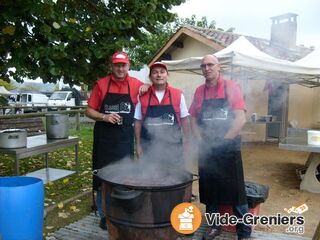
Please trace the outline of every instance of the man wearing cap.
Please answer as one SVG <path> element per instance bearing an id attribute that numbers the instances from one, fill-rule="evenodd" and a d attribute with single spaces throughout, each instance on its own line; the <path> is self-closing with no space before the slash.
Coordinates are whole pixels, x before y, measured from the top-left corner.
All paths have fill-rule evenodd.
<path id="1" fill-rule="evenodd" d="M 149 86 L 144 86 L 141 81 L 128 75 L 130 64 L 127 54 L 123 52 L 116 52 L 112 57 L 111 62 L 112 74 L 98 80 L 95 85 L 88 101 L 88 105 L 85 111 L 86 116 L 96 121 L 94 128 L 94 133 L 93 152 L 92 156 L 93 162 L 93 169 L 99 169 L 104 167 L 109 164 L 122 159 L 127 156 L 132 157 L 134 153 L 134 133 L 133 129 L 134 115 L 134 108 L 137 102 L 137 98 L 139 91 L 146 91 Z M 93 177 L 93 190 L 97 191 L 96 205 L 101 218 L 100 227 L 106 230 L 105 218 L 101 204 L 101 193 L 100 188 L 101 182 L 97 177 Z"/>
<path id="2" fill-rule="evenodd" d="M 239 85 L 234 81 L 224 79 L 220 74 L 220 65 L 217 57 L 213 55 L 205 55 L 202 60 L 200 67 L 206 82 L 197 88 L 189 112 L 191 116 L 191 126 L 193 133 L 199 144 L 199 182 L 200 202 L 206 205 L 206 213 L 213 214 L 218 214 L 220 205 L 231 205 L 236 216 L 241 220 L 248 211 L 245 188 L 241 152 L 241 141 L 239 133 L 246 121 L 245 115 L 246 107 Z M 250 239 L 251 231 L 251 227 L 239 222 L 236 227 L 239 240 Z M 221 233 L 221 225 L 214 224 L 208 228 L 203 238 L 205 240 L 212 240 Z"/>
<path id="3" fill-rule="evenodd" d="M 167 82 L 168 78 L 168 73 L 167 66 L 160 62 L 155 62 L 150 67 L 149 77 L 152 83 L 152 84 L 147 93 L 140 97 L 139 101 L 136 107 L 134 118 L 135 118 L 135 141 L 137 154 L 140 159 L 142 155 L 146 155 L 145 160 L 149 162 L 160 163 L 160 164 L 169 166 L 176 165 L 176 167 L 184 167 L 183 156 L 182 142 L 187 143 L 189 136 L 189 131 L 188 112 L 184 96 L 180 90 L 169 86 Z"/>

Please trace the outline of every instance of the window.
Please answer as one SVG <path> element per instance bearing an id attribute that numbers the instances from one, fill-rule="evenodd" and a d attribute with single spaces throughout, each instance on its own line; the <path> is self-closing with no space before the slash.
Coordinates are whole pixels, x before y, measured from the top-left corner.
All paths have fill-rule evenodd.
<path id="1" fill-rule="evenodd" d="M 52 100 L 65 100 L 67 96 L 67 93 L 63 92 L 54 92 L 50 97 L 49 99 Z"/>

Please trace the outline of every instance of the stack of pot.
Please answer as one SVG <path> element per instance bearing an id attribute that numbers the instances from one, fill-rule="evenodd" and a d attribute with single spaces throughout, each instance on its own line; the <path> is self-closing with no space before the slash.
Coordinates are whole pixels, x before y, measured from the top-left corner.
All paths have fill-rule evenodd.
<path id="1" fill-rule="evenodd" d="M 64 114 L 46 114 L 46 130 L 47 138 L 50 139 L 59 139 L 68 138 L 69 134 L 69 122 L 68 115 Z"/>

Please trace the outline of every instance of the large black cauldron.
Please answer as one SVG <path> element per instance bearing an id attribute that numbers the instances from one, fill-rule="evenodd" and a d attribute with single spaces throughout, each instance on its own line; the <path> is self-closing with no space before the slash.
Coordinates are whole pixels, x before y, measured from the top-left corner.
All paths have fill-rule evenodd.
<path id="1" fill-rule="evenodd" d="M 101 169 L 97 170 L 94 174 L 103 180 L 102 191 L 106 201 L 105 209 L 109 232 L 113 239 L 122 240 L 133 240 L 137 239 L 152 240 L 168 240 L 177 238 L 177 234 L 173 229 L 170 223 L 170 216 L 171 212 L 175 206 L 183 202 L 191 202 L 193 175 L 184 169 L 170 168 L 158 165 L 150 164 L 121 163 L 123 164 L 110 165 Z"/>

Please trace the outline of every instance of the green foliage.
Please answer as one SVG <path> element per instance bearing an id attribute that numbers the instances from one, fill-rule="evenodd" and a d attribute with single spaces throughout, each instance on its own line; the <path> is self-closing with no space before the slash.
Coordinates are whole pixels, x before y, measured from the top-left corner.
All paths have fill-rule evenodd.
<path id="1" fill-rule="evenodd" d="M 6 89 L 10 91 L 11 90 L 15 89 L 16 87 L 13 83 L 9 81 L 10 82 L 5 81 L 1 79 L 0 80 L 0 86 L 4 86 Z"/>
<path id="2" fill-rule="evenodd" d="M 0 106 L 7 106 L 8 105 L 8 101 L 6 97 L 2 96 L 0 96 Z"/>
<path id="3" fill-rule="evenodd" d="M 214 21 L 208 23 L 207 19 L 204 15 L 201 20 L 197 20 L 196 15 L 193 15 L 189 18 L 180 18 L 176 17 L 174 23 L 164 23 L 166 24 L 158 23 L 156 26 L 157 31 L 153 33 L 146 33 L 144 39 L 139 39 L 132 42 L 131 47 L 129 53 L 131 59 L 133 59 L 133 63 L 132 68 L 135 69 L 142 67 L 142 65 L 148 63 L 159 50 L 170 38 L 176 31 L 184 25 L 189 25 L 199 27 L 207 28 L 216 29 L 216 22 Z"/>
<path id="4" fill-rule="evenodd" d="M 156 33 L 151 34 L 147 32 L 145 38 L 141 40 L 141 39 L 133 41 L 130 49 L 128 52 L 133 64 L 132 64 L 131 68 L 134 69 L 138 69 L 150 61 L 153 56 L 170 38 L 175 31 L 176 29 L 172 27 L 172 24 L 168 23 L 164 24 L 158 24 Z"/>
<path id="5" fill-rule="evenodd" d="M 175 23 L 175 28 L 178 28 L 182 26 L 183 25 L 188 25 L 205 28 L 216 29 L 216 23 L 214 20 L 212 21 L 208 24 L 207 18 L 204 16 L 202 16 L 201 20 L 197 20 L 196 14 L 195 16 L 194 14 L 189 18 L 181 18 L 176 20 Z"/>
<path id="6" fill-rule="evenodd" d="M 186 0 L 111 0 L 107 1 L 97 0 L 58 0 L 54 1 L 48 0 L 18 0 L 14 1 L 0 1 L 0 77 L 8 81 L 10 77 L 21 83 L 24 77 L 35 80 L 38 76 L 45 82 L 56 82 L 62 78 L 65 83 L 74 84 L 85 83 L 91 86 L 98 78 L 107 74 L 110 57 L 115 51 L 132 48 L 134 43 L 143 41 L 149 33 L 157 33 L 157 27 L 159 23 L 165 24 L 174 20 L 175 15 L 167 11 L 173 6 L 182 4 Z M 15 71 L 11 70 L 14 66 Z"/>

